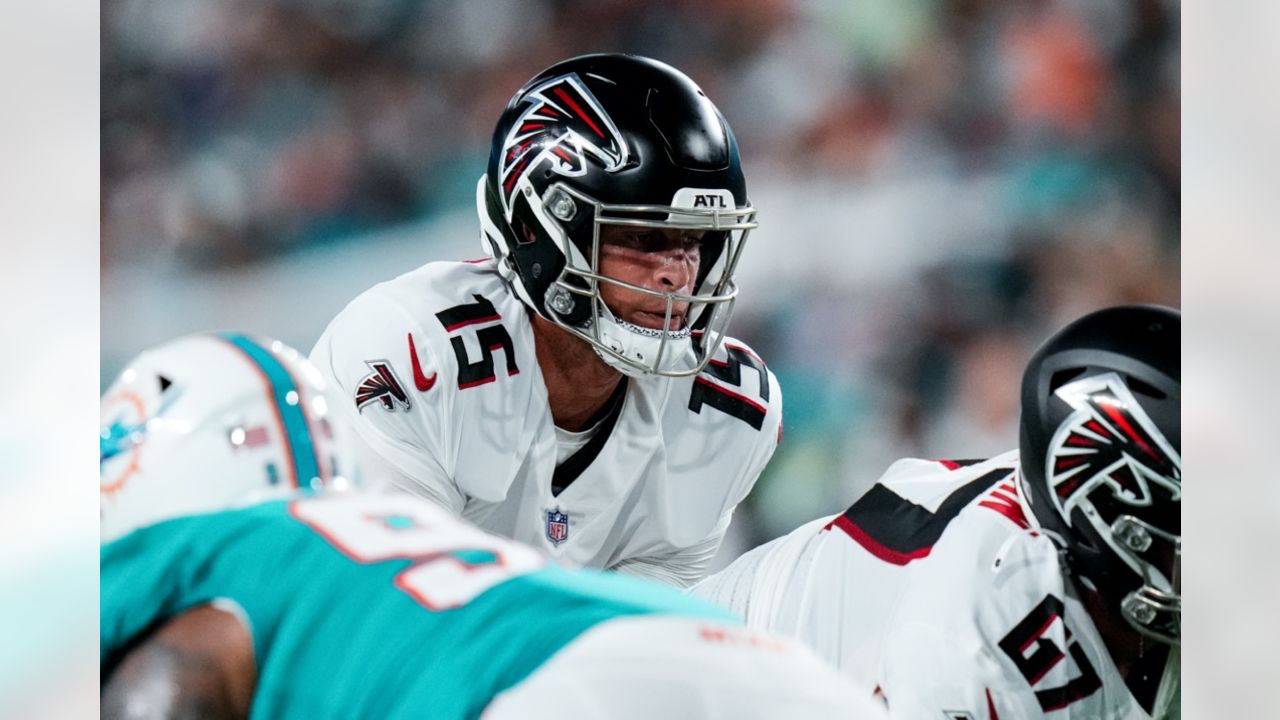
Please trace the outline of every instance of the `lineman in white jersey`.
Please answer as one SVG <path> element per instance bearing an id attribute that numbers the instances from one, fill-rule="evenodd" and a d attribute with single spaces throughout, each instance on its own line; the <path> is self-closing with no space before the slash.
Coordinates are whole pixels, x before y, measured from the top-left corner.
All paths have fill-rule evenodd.
<path id="1" fill-rule="evenodd" d="M 842 670 L 876 687 L 894 718 L 1120 718 L 1177 717 L 1179 696 L 1180 560 L 1180 314 L 1167 308 L 1135 306 L 1103 310 L 1082 318 L 1049 340 L 1032 359 L 1023 378 L 1021 449 L 984 461 L 901 460 L 843 514 L 817 520 L 750 552 L 692 590 L 744 616 L 749 626 L 799 637 Z"/>
<path id="2" fill-rule="evenodd" d="M 337 316 L 318 341 L 310 356 L 345 397 L 340 409 L 357 425 L 363 464 L 402 489 L 428 498 L 484 528 L 532 544 L 569 565 L 622 570 L 683 586 L 700 579 L 723 537 L 735 507 L 748 493 L 777 446 L 782 397 L 774 377 L 751 348 L 724 335 L 737 291 L 732 276 L 747 232 L 755 226 L 733 136 L 718 110 L 685 75 L 662 63 L 627 55 L 592 55 L 564 61 L 542 72 L 517 92 L 497 125 L 487 173 L 476 189 L 487 259 L 470 263 L 432 263 L 364 292 Z"/>

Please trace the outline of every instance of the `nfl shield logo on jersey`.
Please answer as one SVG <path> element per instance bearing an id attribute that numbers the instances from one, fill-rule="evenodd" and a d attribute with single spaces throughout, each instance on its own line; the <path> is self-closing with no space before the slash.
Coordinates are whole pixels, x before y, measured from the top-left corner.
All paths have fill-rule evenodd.
<path id="1" fill-rule="evenodd" d="M 555 545 L 559 545 L 567 539 L 569 517 L 558 508 L 547 512 L 546 529 L 547 538 Z"/>

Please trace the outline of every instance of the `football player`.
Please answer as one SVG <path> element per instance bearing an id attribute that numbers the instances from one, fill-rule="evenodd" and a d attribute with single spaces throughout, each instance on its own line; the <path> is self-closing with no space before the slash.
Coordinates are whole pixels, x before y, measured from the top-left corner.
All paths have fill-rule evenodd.
<path id="1" fill-rule="evenodd" d="M 1023 378 L 1020 449 L 986 460 L 901 460 L 843 514 L 817 520 L 746 554 L 693 590 L 743 615 L 751 628 L 774 630 L 803 640 L 844 671 L 877 686 L 893 718 L 1129 718 L 1177 716 L 1179 699 L 1180 593 L 1180 313 L 1160 306 L 1127 306 L 1102 310 L 1081 318 L 1048 340 L 1030 360 Z"/>
<path id="2" fill-rule="evenodd" d="M 339 411 L 354 419 L 360 455 L 374 477 L 435 502 L 488 530 L 531 544 L 566 564 L 626 571 L 685 587 L 700 578 L 722 539 L 733 514 L 774 452 L 781 431 L 781 391 L 758 354 L 725 333 L 738 292 L 733 275 L 749 231 L 756 226 L 733 134 L 717 108 L 687 76 L 660 61 L 609 53 L 572 58 L 542 71 L 517 92 L 496 124 L 488 165 L 475 190 L 486 260 L 432 263 L 365 291 L 332 320 L 310 355 L 344 397 Z"/>
<path id="3" fill-rule="evenodd" d="M 428 501 L 401 493 L 377 495 L 339 491 L 351 471 L 345 464 L 343 422 L 327 416 L 323 382 L 305 360 L 278 343 L 231 334 L 192 336 L 140 355 L 103 398 L 102 448 L 101 648 L 103 717 L 450 718 L 518 719 L 696 717 L 718 718 L 879 717 L 883 712 L 858 688 L 799 644 L 742 628 L 717 607 L 658 584 L 612 574 L 561 570 L 531 548 L 481 531 Z"/>

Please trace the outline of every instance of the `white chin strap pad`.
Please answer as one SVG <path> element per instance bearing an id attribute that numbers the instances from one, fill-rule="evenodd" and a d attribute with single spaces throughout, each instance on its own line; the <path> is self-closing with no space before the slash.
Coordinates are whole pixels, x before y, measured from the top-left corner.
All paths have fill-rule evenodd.
<path id="1" fill-rule="evenodd" d="M 617 318 L 602 304 L 599 319 L 599 337 L 602 345 L 613 353 L 599 347 L 594 348 L 598 355 L 611 367 L 628 376 L 637 377 L 660 372 L 680 372 L 692 370 L 696 364 L 689 329 L 684 329 L 671 332 L 638 326 Z M 612 353 L 622 356 L 625 361 Z"/>

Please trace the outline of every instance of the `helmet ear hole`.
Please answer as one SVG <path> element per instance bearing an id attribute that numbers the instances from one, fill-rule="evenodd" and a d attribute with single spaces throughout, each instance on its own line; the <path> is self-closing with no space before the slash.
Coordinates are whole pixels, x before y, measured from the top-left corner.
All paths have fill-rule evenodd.
<path id="1" fill-rule="evenodd" d="M 1077 367 L 1057 371 L 1051 375 L 1049 389 L 1049 393 L 1052 394 L 1065 384 L 1083 374 L 1087 369 L 1083 367 Z"/>
<path id="2" fill-rule="evenodd" d="M 521 218 L 518 217 L 513 219 L 511 226 L 516 231 L 517 237 L 517 242 L 522 245 L 535 243 L 538 239 L 536 234 L 533 228 Z"/>
<path id="3" fill-rule="evenodd" d="M 1157 400 L 1163 400 L 1167 398 L 1166 394 L 1148 383 L 1129 375 L 1125 375 L 1125 381 L 1128 387 L 1133 391 L 1147 396 Z"/>

